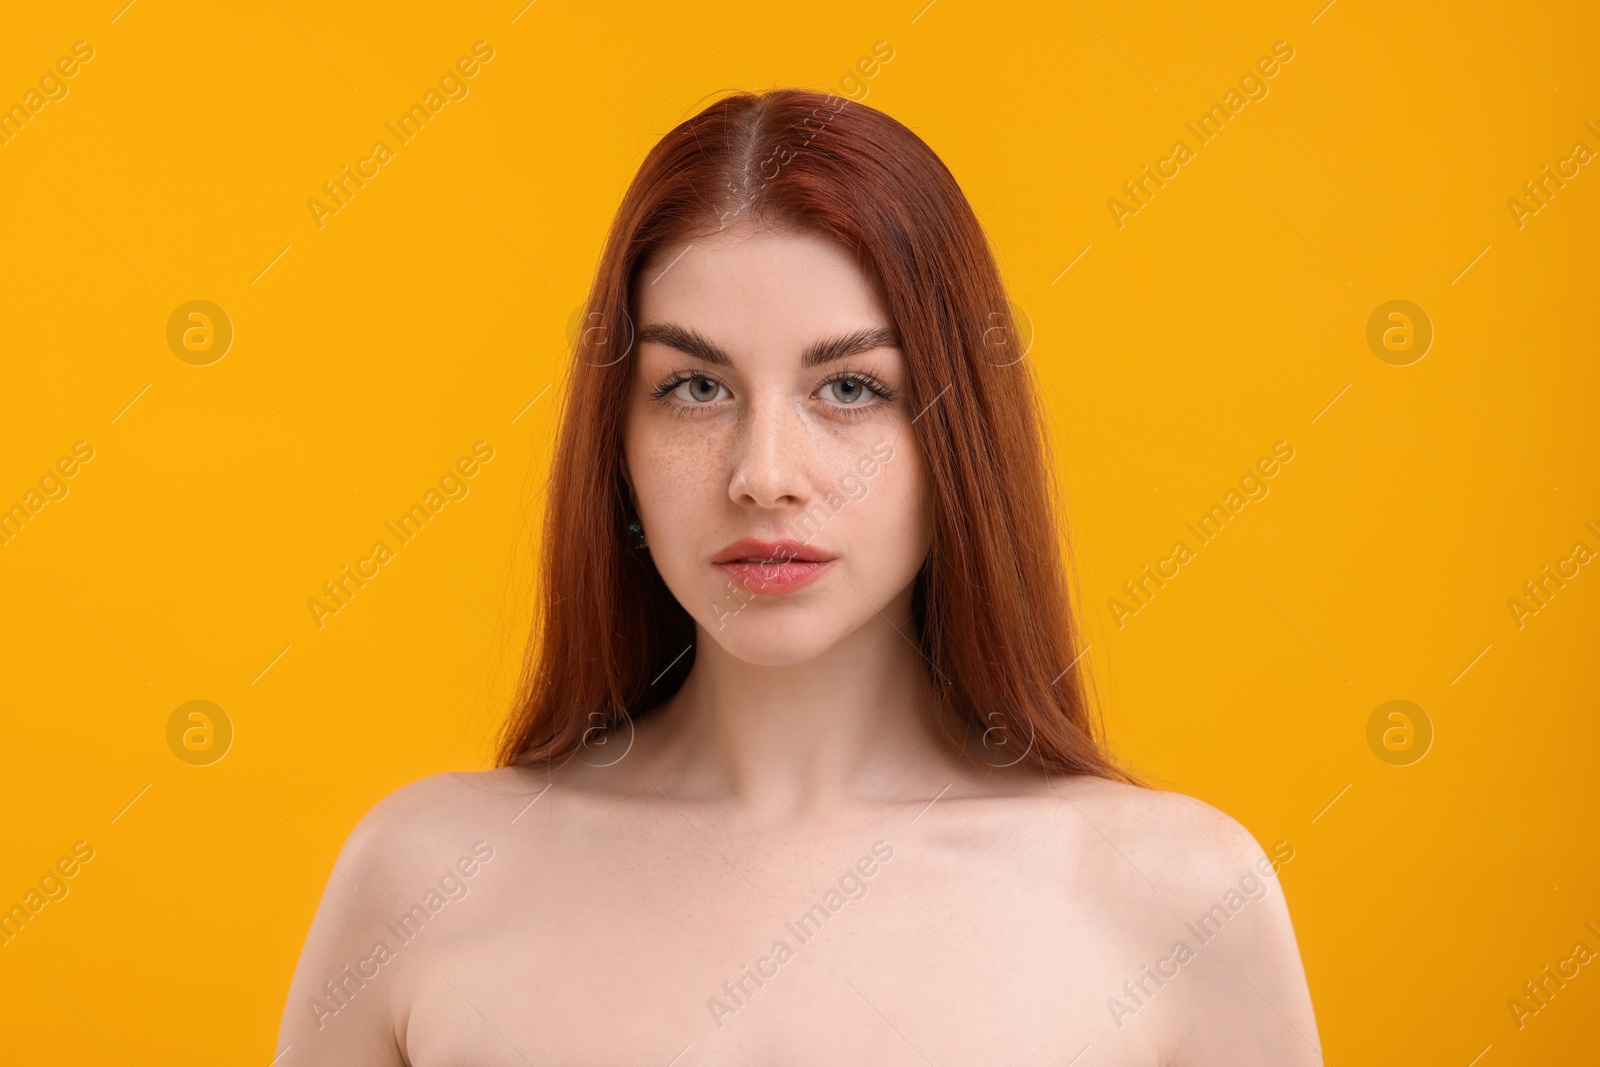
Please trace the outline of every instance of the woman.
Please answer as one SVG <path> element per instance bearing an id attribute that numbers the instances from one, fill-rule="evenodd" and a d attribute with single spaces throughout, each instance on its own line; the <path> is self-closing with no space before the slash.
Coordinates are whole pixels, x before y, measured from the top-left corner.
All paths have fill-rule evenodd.
<path id="1" fill-rule="evenodd" d="M 1086 699 L 1030 363 L 1014 350 L 1010 308 L 979 224 L 950 172 L 914 133 L 874 108 L 787 88 L 723 98 L 669 133 L 646 158 L 615 219 L 578 338 L 548 498 L 536 642 L 495 771 L 428 777 L 385 798 L 355 828 L 330 879 L 291 987 L 281 1037 L 282 1064 L 951 1064 L 1319 1064 L 1315 1021 L 1276 869 L 1294 853 L 1280 841 L 1269 858 L 1240 824 L 1196 799 L 1146 788 L 1104 749 Z"/>

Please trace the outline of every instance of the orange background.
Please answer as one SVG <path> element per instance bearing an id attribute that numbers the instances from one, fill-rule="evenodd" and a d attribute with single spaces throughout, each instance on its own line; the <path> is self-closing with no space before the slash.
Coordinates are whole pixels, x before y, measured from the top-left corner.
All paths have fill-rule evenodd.
<path id="1" fill-rule="evenodd" d="M 985 222 L 1032 338 L 1070 506 L 1093 672 L 1114 740 L 1149 773 L 1297 849 L 1283 874 L 1330 1062 L 1511 1065 L 1581 1062 L 1600 1038 L 1600 968 L 1587 967 L 1519 1031 L 1506 1002 L 1600 923 L 1595 706 L 1600 567 L 1589 562 L 1520 627 L 1507 602 L 1581 540 L 1600 551 L 1594 317 L 1600 178 L 1592 161 L 1521 225 L 1506 202 L 1582 142 L 1600 151 L 1599 18 L 1587 5 L 1385 4 L 1173 6 L 824 3 L 762 12 L 722 0 L 336 7 L 289 0 L 223 6 L 111 0 L 12 12 L 0 41 L 0 104 L 19 102 L 80 39 L 94 54 L 0 151 L 7 254 L 0 258 L 0 505 L 19 503 L 79 440 L 94 453 L 0 552 L 5 649 L 2 904 L 18 901 L 80 840 L 95 854 L 0 956 L 8 1060 L 86 1063 L 268 1063 L 296 953 L 344 835 L 378 797 L 429 772 L 485 767 L 526 636 L 534 533 L 567 332 L 623 188 L 653 140 L 719 90 L 796 83 L 852 94 L 908 123 L 947 161 Z M 481 440 L 495 453 L 428 527 L 319 630 L 305 604 Z M 1295 449 L 1269 486 L 1120 628 L 1107 605 L 1280 440 Z M 307 205 L 481 39 L 494 57 L 320 229 Z M 1396 298 L 1419 305 L 1436 333 L 1423 359 L 1395 367 L 1367 346 L 1368 317 Z M 220 762 L 188 766 L 168 746 L 168 719 L 190 699 L 222 707 L 235 735 Z M 235 331 L 223 359 L 195 367 L 168 347 L 168 318 L 191 299 L 219 305 Z M 1420 762 L 1390 766 L 1367 744 L 1368 718 L 1397 698 L 1420 706 L 1435 736 Z M 1281 40 L 1295 53 L 1209 145 L 1185 130 Z M 1120 229 L 1106 203 L 1182 137 L 1195 156 Z M 869 78 L 846 79 L 879 40 L 894 52 Z"/>

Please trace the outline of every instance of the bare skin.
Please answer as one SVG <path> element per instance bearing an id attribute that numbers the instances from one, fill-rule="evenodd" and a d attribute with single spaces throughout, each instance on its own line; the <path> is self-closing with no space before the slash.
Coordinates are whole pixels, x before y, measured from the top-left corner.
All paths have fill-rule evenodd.
<path id="1" fill-rule="evenodd" d="M 911 585 L 932 543 L 926 472 L 914 444 L 905 357 L 888 341 L 826 365 L 803 367 L 801 353 L 815 341 L 889 325 L 881 297 L 844 249 L 814 235 L 723 233 L 668 251 L 642 273 L 634 308 L 641 339 L 624 438 L 628 482 L 662 578 L 698 625 L 694 666 L 681 690 L 630 728 L 602 736 L 561 766 L 436 775 L 387 796 L 354 829 L 331 876 L 292 983 L 279 1043 L 281 1063 L 481 1067 L 559 1064 L 1024 1064 L 1189 1067 L 1320 1064 L 1313 1010 L 1276 868 L 1294 856 L 1287 842 L 1264 851 L 1238 822 L 1196 799 L 1084 777 L 1048 776 L 1015 758 L 1020 748 L 975 744 L 935 724 L 927 666 L 911 641 Z M 810 541 L 836 557 L 817 581 L 786 594 L 727 598 L 727 576 L 710 559 L 735 538 L 782 539 L 829 494 L 841 501 Z M 676 325 L 724 351 L 728 365 L 681 350 L 657 325 Z M 887 442 L 893 454 L 864 484 L 848 477 Z M 834 380 L 841 370 L 868 375 L 894 399 Z M 684 369 L 697 378 L 651 395 Z M 838 407 L 872 407 L 850 419 Z"/>

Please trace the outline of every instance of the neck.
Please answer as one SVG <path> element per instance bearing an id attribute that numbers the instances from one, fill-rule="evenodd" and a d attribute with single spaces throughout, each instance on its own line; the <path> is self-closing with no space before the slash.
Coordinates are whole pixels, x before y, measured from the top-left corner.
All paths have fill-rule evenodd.
<path id="1" fill-rule="evenodd" d="M 647 754 L 652 779 L 676 796 L 730 803 L 747 815 L 780 821 L 857 801 L 929 794 L 964 771 L 935 719 L 936 697 L 927 661 L 912 641 L 908 609 L 897 623 L 879 614 L 846 640 L 808 662 L 778 666 L 752 664 L 731 656 L 703 629 L 698 630 L 695 663 L 680 690 L 654 714 Z"/>

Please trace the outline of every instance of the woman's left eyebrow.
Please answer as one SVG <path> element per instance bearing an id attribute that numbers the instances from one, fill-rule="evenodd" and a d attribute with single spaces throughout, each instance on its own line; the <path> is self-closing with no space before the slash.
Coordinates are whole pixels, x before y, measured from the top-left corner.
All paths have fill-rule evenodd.
<path id="1" fill-rule="evenodd" d="M 899 340 L 894 330 L 887 327 L 867 328 L 833 338 L 815 342 L 807 347 L 802 356 L 802 365 L 807 368 L 817 367 L 856 354 L 884 347 L 899 347 Z"/>

